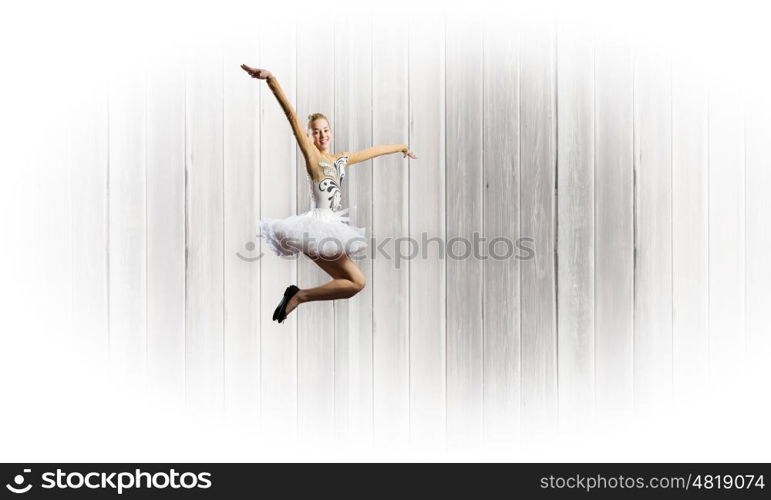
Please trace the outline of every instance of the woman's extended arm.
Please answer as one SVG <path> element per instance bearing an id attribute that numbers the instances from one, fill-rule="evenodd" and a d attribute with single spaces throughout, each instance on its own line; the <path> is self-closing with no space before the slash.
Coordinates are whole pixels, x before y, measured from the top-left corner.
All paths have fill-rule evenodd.
<path id="1" fill-rule="evenodd" d="M 391 144 L 387 145 L 381 145 L 354 152 L 347 153 L 348 157 L 347 165 L 350 165 L 368 160 L 378 156 L 400 152 L 412 158 L 417 158 L 409 150 L 407 144 Z"/>
<path id="2" fill-rule="evenodd" d="M 303 129 L 302 125 L 296 114 L 295 110 L 286 96 L 274 75 L 268 71 L 263 69 L 251 68 L 245 65 L 240 66 L 252 76 L 259 79 L 266 79 L 267 83 L 269 87 L 276 97 L 284 112 L 289 122 L 295 136 L 298 144 L 308 164 L 312 164 L 311 155 L 315 148 Z"/>

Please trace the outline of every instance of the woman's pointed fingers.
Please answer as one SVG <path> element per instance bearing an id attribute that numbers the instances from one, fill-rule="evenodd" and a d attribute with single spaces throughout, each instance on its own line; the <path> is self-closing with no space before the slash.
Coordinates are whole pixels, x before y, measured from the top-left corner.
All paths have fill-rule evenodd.
<path id="1" fill-rule="evenodd" d="M 245 64 L 242 64 L 241 67 L 243 69 L 253 77 L 259 77 L 259 74 L 260 70 L 255 68 L 250 67 Z"/>

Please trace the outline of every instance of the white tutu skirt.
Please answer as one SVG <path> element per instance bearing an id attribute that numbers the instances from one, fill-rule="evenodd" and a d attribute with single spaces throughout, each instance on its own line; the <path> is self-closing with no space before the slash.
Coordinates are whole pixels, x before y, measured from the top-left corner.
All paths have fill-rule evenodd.
<path id="1" fill-rule="evenodd" d="M 364 228 L 349 226 L 349 217 L 343 215 L 348 212 L 347 208 L 336 212 L 314 208 L 307 212 L 282 219 L 263 217 L 260 222 L 261 235 L 276 256 L 288 256 L 302 252 L 312 256 L 330 257 L 344 253 L 350 256 L 357 256 L 365 252 L 367 248 Z"/>

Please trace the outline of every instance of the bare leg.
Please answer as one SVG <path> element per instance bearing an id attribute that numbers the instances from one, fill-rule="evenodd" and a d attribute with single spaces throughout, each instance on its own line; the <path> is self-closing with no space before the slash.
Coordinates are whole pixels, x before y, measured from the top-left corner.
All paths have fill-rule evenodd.
<path id="1" fill-rule="evenodd" d="M 334 279 L 318 287 L 306 289 L 302 289 L 293 296 L 288 303 L 286 309 L 287 315 L 296 307 L 303 302 L 349 298 L 363 289 L 365 285 L 365 278 L 353 261 L 346 254 L 342 254 L 335 259 L 310 258 Z"/>

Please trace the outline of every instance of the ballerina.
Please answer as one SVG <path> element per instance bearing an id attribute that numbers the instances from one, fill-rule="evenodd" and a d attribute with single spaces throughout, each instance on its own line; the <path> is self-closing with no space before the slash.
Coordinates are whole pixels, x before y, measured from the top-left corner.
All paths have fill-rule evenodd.
<path id="1" fill-rule="evenodd" d="M 262 218 L 260 222 L 261 234 L 276 255 L 285 256 L 303 253 L 323 269 L 332 278 L 329 282 L 314 288 L 302 289 L 294 285 L 287 287 L 282 298 L 273 315 L 273 320 L 282 323 L 293 310 L 304 302 L 350 298 L 365 287 L 365 279 L 361 271 L 350 258 L 366 251 L 365 228 L 349 226 L 348 208 L 341 209 L 341 187 L 345 174 L 345 167 L 382 155 L 402 152 L 405 158 L 418 159 L 405 144 L 380 145 L 354 152 L 331 153 L 328 148 L 333 137 L 332 130 L 326 117 L 320 113 L 310 115 L 306 134 L 293 108 L 273 74 L 266 69 L 254 68 L 242 64 L 241 68 L 254 78 L 265 80 L 277 99 L 288 119 L 299 147 L 304 157 L 309 181 L 311 209 L 306 212 L 283 219 Z"/>

